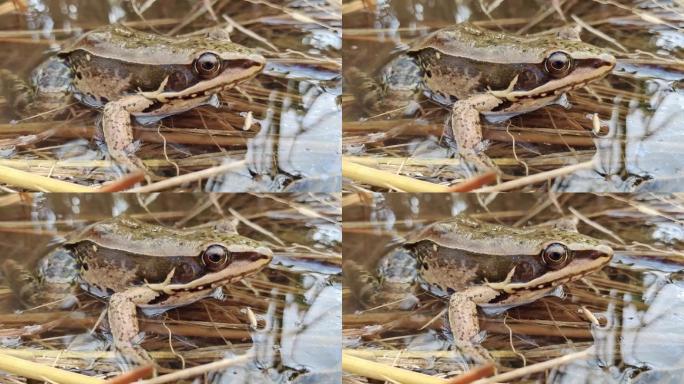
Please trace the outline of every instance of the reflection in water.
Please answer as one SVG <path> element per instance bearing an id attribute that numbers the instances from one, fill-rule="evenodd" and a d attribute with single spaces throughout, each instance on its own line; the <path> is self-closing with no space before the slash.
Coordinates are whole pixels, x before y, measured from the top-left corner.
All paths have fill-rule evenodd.
<path id="1" fill-rule="evenodd" d="M 276 120 L 272 110 L 267 113 L 267 117 L 260 122 L 262 129 L 256 137 L 248 142 L 247 158 L 249 162 L 242 171 L 226 175 L 217 187 L 220 191 L 235 191 L 236 186 L 241 191 L 259 190 L 296 192 L 301 191 L 314 191 L 333 192 L 339 190 L 341 181 L 340 171 L 341 110 L 336 100 L 339 93 L 339 88 L 327 89 L 316 83 L 291 81 L 301 99 L 287 95 L 282 102 L 282 111 Z"/>
<path id="2" fill-rule="evenodd" d="M 593 328 L 596 356 L 592 361 L 579 361 L 556 369 L 551 376 L 549 383 L 594 383 L 598 382 L 613 383 L 679 383 L 684 369 L 684 330 L 681 325 L 684 314 L 684 280 L 671 281 L 669 277 L 659 272 L 648 272 L 643 274 L 643 279 L 645 291 L 641 299 L 628 292 L 622 298 L 624 304 L 620 314 L 614 302 L 610 303 L 604 315 L 607 322 L 606 326 Z M 621 364 L 623 369 L 606 370 L 605 368 Z M 644 309 L 643 304 L 648 304 Z"/>
<path id="3" fill-rule="evenodd" d="M 625 119 L 615 112 L 609 124 L 610 132 L 603 138 L 596 139 L 597 157 L 597 166 L 596 170 L 578 172 L 565 180 L 565 190 L 572 192 L 589 191 L 617 191 L 621 192 L 640 191 L 652 191 L 657 192 L 680 191 L 684 178 L 684 163 L 680 155 L 682 151 L 680 147 L 684 139 L 684 132 L 681 128 L 684 118 L 684 95 L 681 91 L 673 90 L 667 82 L 653 80 L 646 82 L 645 87 L 650 96 L 648 105 L 644 105 L 635 99 L 629 102 L 629 110 Z"/>
<path id="4" fill-rule="evenodd" d="M 318 274 L 303 274 L 302 279 L 302 287 L 304 291 L 301 299 L 290 293 L 286 294 L 281 324 L 277 315 L 275 302 L 270 304 L 266 313 L 261 316 L 267 324 L 262 328 L 251 332 L 253 347 L 248 351 L 256 356 L 253 363 L 246 366 L 231 368 L 225 371 L 218 382 L 236 384 L 262 382 L 325 383 L 335 384 L 341 381 L 340 352 L 339 348 L 330 348 L 330 345 L 339 344 L 339 331 L 341 327 L 341 286 L 337 284 L 330 285 L 328 279 Z M 303 298 L 305 306 L 298 302 Z"/>

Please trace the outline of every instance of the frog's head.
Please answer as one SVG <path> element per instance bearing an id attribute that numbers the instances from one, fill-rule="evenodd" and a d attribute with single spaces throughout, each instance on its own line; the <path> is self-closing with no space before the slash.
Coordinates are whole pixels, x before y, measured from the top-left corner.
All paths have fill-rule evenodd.
<path id="1" fill-rule="evenodd" d="M 235 233 L 227 233 L 208 239 L 202 246 L 198 248 L 201 266 L 203 267 L 203 275 L 183 284 L 178 284 L 173 290 L 201 290 L 210 287 L 214 288 L 233 283 L 266 267 L 272 261 L 273 253 L 269 248 L 258 242 Z"/>
<path id="2" fill-rule="evenodd" d="M 530 61 L 519 74 L 517 79 L 518 83 L 515 87 L 516 91 L 510 96 L 521 97 L 542 98 L 552 96 L 558 96 L 570 90 L 580 88 L 597 79 L 604 77 L 613 69 L 616 63 L 616 58 L 604 49 L 583 42 L 578 39 L 568 39 L 557 36 L 535 39 L 533 42 L 537 47 L 530 50 Z"/>
<path id="3" fill-rule="evenodd" d="M 501 289 L 509 293 L 514 292 L 532 292 L 550 289 L 581 278 L 604 267 L 612 259 L 613 249 L 597 239 L 579 233 L 555 229 L 544 229 L 532 228 L 518 230 L 519 241 L 509 252 L 518 256 L 515 263 L 510 264 L 510 280 L 502 283 Z"/>
<path id="4" fill-rule="evenodd" d="M 211 95 L 223 89 L 231 88 L 237 84 L 253 77 L 263 70 L 266 61 L 257 51 L 226 40 L 222 40 L 210 37 L 175 39 L 166 62 L 170 65 L 181 66 L 169 76 L 168 89 L 177 91 L 175 95 L 166 96 L 187 98 L 193 95 Z"/>

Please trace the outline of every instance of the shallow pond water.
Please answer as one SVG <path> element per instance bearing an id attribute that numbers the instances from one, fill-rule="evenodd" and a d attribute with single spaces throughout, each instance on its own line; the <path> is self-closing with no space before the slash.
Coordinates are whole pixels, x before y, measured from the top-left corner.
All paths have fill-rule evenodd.
<path id="1" fill-rule="evenodd" d="M 169 227 L 187 228 L 230 217 L 239 218 L 237 229 L 240 234 L 266 244 L 274 253 L 273 262 L 260 272 L 224 288 L 220 298 L 209 298 L 162 313 L 137 314 L 144 335 L 142 346 L 162 367 L 180 369 L 232 357 L 248 357 L 238 364 L 208 375 L 203 382 L 214 383 L 274 382 L 279 383 L 337 383 L 341 379 L 339 332 L 341 321 L 340 247 L 341 243 L 339 199 L 337 195 L 280 195 L 276 197 L 222 194 L 104 195 L 34 194 L 21 199 L 7 198 L 0 212 L 0 242 L 3 252 L 0 261 L 15 260 L 33 271 L 41 258 L 72 234 L 88 225 L 114 216 L 123 215 Z M 0 292 L 0 340 L 2 353 L 14 354 L 28 351 L 43 356 L 35 360 L 89 375 L 98 374 L 111 376 L 132 368 L 111 351 L 111 336 L 106 319 L 106 303 L 80 290 L 76 292 L 77 306 L 70 310 L 45 307 L 23 308 L 8 288 L 5 275 Z"/>
<path id="2" fill-rule="evenodd" d="M 682 300 L 681 257 L 684 241 L 684 231 L 680 198 L 668 195 L 606 196 L 587 194 L 560 194 L 556 195 L 508 193 L 495 196 L 464 194 L 393 194 L 369 196 L 358 195 L 343 211 L 345 295 L 343 299 L 343 352 L 435 376 L 448 377 L 474 367 L 466 354 L 452 350 L 453 340 L 444 315 L 448 300 L 419 278 L 414 290 L 403 289 L 379 306 L 370 308 L 359 301 L 366 294 L 354 279 L 361 266 L 376 277 L 383 275 L 385 289 L 389 290 L 408 277 L 387 267 L 387 260 L 394 258 L 407 235 L 435 222 L 459 215 L 466 215 L 488 222 L 520 227 L 576 221 L 579 232 L 600 239 L 614 249 L 614 256 L 609 265 L 577 281 L 565 285 L 563 291 L 528 304 L 511 308 L 502 313 L 479 312 L 479 322 L 484 332 L 482 344 L 494 358 L 500 373 L 572 353 L 589 353 L 587 357 L 552 367 L 545 375 L 531 374 L 510 382 L 585 383 L 663 383 L 676 382 L 684 367 L 680 354 L 682 333 L 678 319 L 684 306 Z M 592 325 L 588 312 L 597 319 L 598 325 Z"/>
<path id="3" fill-rule="evenodd" d="M 300 3 L 296 1 L 278 1 L 270 3 L 243 1 L 217 1 L 209 9 L 201 2 L 183 1 L 179 2 L 77 1 L 68 2 L 54 0 L 29 3 L 24 14 L 0 14 L 0 45 L 4 53 L 0 59 L 0 69 L 5 69 L 26 80 L 33 69 L 67 43 L 88 31 L 113 23 L 123 23 L 134 29 L 171 36 L 229 33 L 232 41 L 257 50 L 267 61 L 264 71 L 254 79 L 221 93 L 221 108 L 204 106 L 145 125 L 135 124 L 135 137 L 142 145 L 136 152 L 159 177 L 166 178 L 227 164 L 235 164 L 230 170 L 204 178 L 202 183 L 185 183 L 176 188 L 180 191 L 260 192 L 301 191 L 335 192 L 340 188 L 340 156 L 341 108 L 338 101 L 341 90 L 341 20 L 337 3 L 326 1 Z M 0 143 L 0 164 L 83 184 L 95 185 L 121 177 L 121 169 L 106 162 L 102 146 L 97 139 L 101 113 L 77 104 L 69 105 L 60 116 L 45 119 L 45 115 L 20 116 L 8 98 L 2 108 Z"/>
<path id="4" fill-rule="evenodd" d="M 544 185 L 536 184 L 526 187 L 531 191 L 541 187 L 556 191 L 582 192 L 595 191 L 633 192 L 644 191 L 678 191 L 684 174 L 679 145 L 684 117 L 682 86 L 682 31 L 674 27 L 683 20 L 676 8 L 639 1 L 614 2 L 576 1 L 558 3 L 532 0 L 442 2 L 411 0 L 378 1 L 373 9 L 356 7 L 343 14 L 345 30 L 343 49 L 345 86 L 343 153 L 351 160 L 380 167 L 385 170 L 437 183 L 452 183 L 469 176 L 447 150 L 442 133 L 449 111 L 423 99 L 416 114 L 403 116 L 398 112 L 375 115 L 363 111 L 358 101 L 359 95 L 353 95 L 354 69 L 372 75 L 396 55 L 406 50 L 411 43 L 437 29 L 461 22 L 471 22 L 487 29 L 522 35 L 557 31 L 561 27 L 575 22 L 583 24 L 582 39 L 617 57 L 617 66 L 606 78 L 569 93 L 570 110 L 556 104 L 515 117 L 503 123 L 486 123 L 484 136 L 489 142 L 488 154 L 504 172 L 506 180 L 581 163 L 587 166 L 577 172 L 553 177 Z"/>

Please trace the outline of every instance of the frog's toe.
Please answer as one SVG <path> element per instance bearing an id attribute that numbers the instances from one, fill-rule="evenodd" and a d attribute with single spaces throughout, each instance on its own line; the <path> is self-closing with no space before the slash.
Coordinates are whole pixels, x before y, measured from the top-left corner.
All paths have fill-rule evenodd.
<path id="1" fill-rule="evenodd" d="M 487 148 L 488 149 L 491 143 L 489 140 L 483 140 L 474 147 L 474 152 L 479 154 L 480 153 L 484 152 Z"/>

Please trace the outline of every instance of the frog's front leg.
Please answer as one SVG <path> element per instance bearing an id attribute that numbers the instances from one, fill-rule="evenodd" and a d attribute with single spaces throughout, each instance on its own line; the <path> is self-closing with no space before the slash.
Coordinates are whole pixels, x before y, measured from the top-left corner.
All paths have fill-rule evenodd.
<path id="1" fill-rule="evenodd" d="M 456 140 L 459 149 L 459 153 L 468 161 L 481 168 L 496 169 L 496 167 L 491 160 L 480 148 L 483 144 L 483 138 L 480 114 L 484 112 L 490 111 L 500 105 L 503 101 L 497 97 L 491 94 L 480 94 L 467 99 L 457 101 L 452 108 L 451 121 L 451 131 L 446 133 Z"/>
<path id="2" fill-rule="evenodd" d="M 104 139 L 111 157 L 116 161 L 127 166 L 133 170 L 143 170 L 149 172 L 141 160 L 134 155 L 135 150 L 133 142 L 133 136 L 131 118 L 131 114 L 141 112 L 153 104 L 152 101 L 143 96 L 137 95 L 132 95 L 107 103 L 104 108 L 102 124 Z"/>
<path id="3" fill-rule="evenodd" d="M 139 364 L 149 364 L 152 360 L 145 350 L 135 344 L 134 340 L 138 337 L 139 331 L 139 326 L 137 318 L 137 306 L 143 304 L 148 303 L 161 294 L 161 293 L 146 287 L 137 287 L 125 291 L 116 293 L 112 295 L 109 301 L 108 312 L 108 319 L 112 335 L 115 348 L 125 357 L 130 359 Z"/>
<path id="4" fill-rule="evenodd" d="M 448 310 L 449 323 L 454 339 L 454 344 L 459 347 L 464 349 L 475 357 L 476 361 L 492 360 L 488 352 L 481 347 L 479 348 L 475 346 L 475 339 L 480 331 L 477 314 L 477 304 L 488 302 L 496 298 L 499 293 L 498 291 L 487 286 L 477 286 L 465 290 L 465 291 L 453 293 L 450 298 Z"/>

